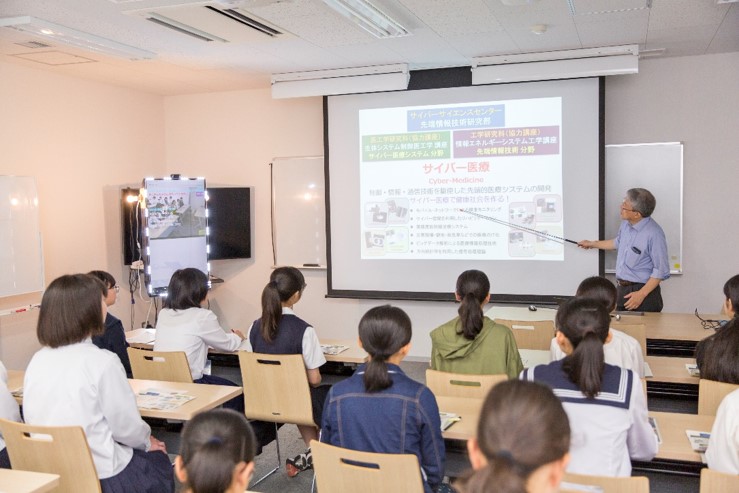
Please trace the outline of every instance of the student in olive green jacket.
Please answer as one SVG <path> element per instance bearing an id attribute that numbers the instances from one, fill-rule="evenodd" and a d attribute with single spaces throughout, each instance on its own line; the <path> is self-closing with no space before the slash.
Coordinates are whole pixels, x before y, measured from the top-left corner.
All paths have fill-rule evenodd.
<path id="1" fill-rule="evenodd" d="M 485 273 L 477 270 L 467 270 L 458 277 L 455 294 L 456 298 L 461 304 L 458 311 L 459 316 L 437 328 L 431 332 L 432 346 L 431 369 L 453 373 L 476 374 L 506 374 L 509 379 L 517 378 L 523 366 L 513 334 L 509 328 L 495 322 L 483 314 L 482 307 L 490 300 L 490 283 Z"/>

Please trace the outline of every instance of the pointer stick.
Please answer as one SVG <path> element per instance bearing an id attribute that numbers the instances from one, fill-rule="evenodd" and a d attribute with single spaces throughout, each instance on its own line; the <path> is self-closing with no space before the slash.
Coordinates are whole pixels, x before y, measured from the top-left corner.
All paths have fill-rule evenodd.
<path id="1" fill-rule="evenodd" d="M 544 232 L 522 226 L 495 218 L 483 215 L 478 213 L 462 209 L 458 209 L 462 212 L 476 216 L 480 218 L 486 219 L 502 225 L 517 229 L 537 235 L 570 243 L 577 245 L 577 242 L 572 240 L 561 237 Z"/>

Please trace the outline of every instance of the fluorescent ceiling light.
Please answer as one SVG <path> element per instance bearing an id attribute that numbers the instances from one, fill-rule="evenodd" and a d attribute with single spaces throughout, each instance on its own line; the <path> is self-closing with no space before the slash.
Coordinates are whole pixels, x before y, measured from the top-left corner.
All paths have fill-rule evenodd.
<path id="1" fill-rule="evenodd" d="M 475 58 L 472 70 L 472 84 L 474 85 L 574 78 L 630 74 L 638 73 L 638 45 L 555 52 L 496 56 Z"/>
<path id="2" fill-rule="evenodd" d="M 351 21 L 377 38 L 386 38 L 406 36 L 410 34 L 408 30 L 399 23 L 366 0 L 322 0 L 325 4 L 338 13 Z"/>
<path id="3" fill-rule="evenodd" d="M 286 98 L 365 93 L 407 89 L 410 77 L 407 64 L 390 65 L 316 71 L 276 74 L 272 75 L 272 97 L 276 99 Z"/>
<path id="4" fill-rule="evenodd" d="M 157 57 L 155 53 L 70 28 L 52 23 L 44 20 L 29 16 L 19 16 L 21 17 L 0 18 L 0 27 L 7 27 L 36 36 L 42 37 L 85 50 L 133 60 L 150 59 Z"/>

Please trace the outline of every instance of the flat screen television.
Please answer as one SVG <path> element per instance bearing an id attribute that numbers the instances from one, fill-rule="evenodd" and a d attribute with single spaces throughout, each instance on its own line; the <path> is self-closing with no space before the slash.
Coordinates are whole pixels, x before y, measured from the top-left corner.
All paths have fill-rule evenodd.
<path id="1" fill-rule="evenodd" d="M 209 260 L 238 259 L 251 258 L 251 228 L 250 205 L 250 187 L 226 187 L 224 188 L 208 188 L 208 210 L 209 244 L 210 250 L 208 256 Z"/>

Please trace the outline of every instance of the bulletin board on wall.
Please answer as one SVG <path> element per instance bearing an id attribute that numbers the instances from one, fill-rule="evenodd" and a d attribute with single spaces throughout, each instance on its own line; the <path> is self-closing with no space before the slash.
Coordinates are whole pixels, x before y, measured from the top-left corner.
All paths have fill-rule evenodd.
<path id="1" fill-rule="evenodd" d="M 683 146 L 681 142 L 606 145 L 605 176 L 605 239 L 615 238 L 620 224 L 620 205 L 627 191 L 632 188 L 646 188 L 655 196 L 657 205 L 652 217 L 663 229 L 666 237 L 671 274 L 681 274 L 683 270 L 682 250 L 683 202 Z M 605 268 L 607 273 L 615 273 L 616 251 L 606 251 Z"/>
<path id="2" fill-rule="evenodd" d="M 25 176 L 0 176 L 0 262 L 3 272 L 0 278 L 0 298 L 41 291 L 44 289 L 43 253 L 39 223 L 39 206 L 35 178 Z"/>
<path id="3" fill-rule="evenodd" d="M 279 266 L 289 265 L 304 268 L 326 268 L 326 228 L 324 162 L 323 156 L 310 156 L 308 157 L 275 157 L 271 163 L 272 233 L 273 257 L 274 265 Z"/>

